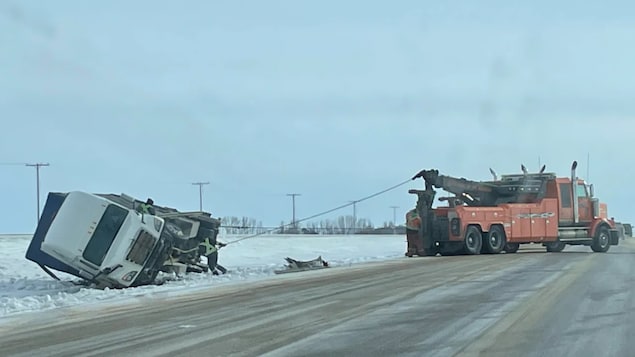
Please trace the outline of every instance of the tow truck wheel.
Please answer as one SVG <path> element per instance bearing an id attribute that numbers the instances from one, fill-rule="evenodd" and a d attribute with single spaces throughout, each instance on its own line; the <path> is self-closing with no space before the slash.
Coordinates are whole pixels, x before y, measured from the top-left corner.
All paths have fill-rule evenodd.
<path id="1" fill-rule="evenodd" d="M 520 246 L 520 244 L 518 243 L 506 243 L 504 249 L 505 252 L 508 253 L 516 253 L 518 250 Z"/>
<path id="2" fill-rule="evenodd" d="M 595 252 L 607 252 L 610 246 L 610 235 L 609 230 L 604 224 L 597 229 L 595 236 L 591 245 L 591 249 Z"/>
<path id="3" fill-rule="evenodd" d="M 505 246 L 506 240 L 504 230 L 499 226 L 496 225 L 491 227 L 488 233 L 484 236 L 483 245 L 483 249 L 485 253 L 492 254 L 497 254 L 501 252 Z"/>
<path id="4" fill-rule="evenodd" d="M 465 252 L 470 255 L 480 254 L 483 242 L 482 241 L 482 233 L 477 227 L 473 226 L 469 226 L 467 229 L 465 234 L 464 245 Z"/>

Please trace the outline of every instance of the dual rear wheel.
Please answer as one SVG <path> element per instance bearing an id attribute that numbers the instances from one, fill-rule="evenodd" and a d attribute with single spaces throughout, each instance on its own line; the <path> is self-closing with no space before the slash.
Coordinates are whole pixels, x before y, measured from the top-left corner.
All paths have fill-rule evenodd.
<path id="1" fill-rule="evenodd" d="M 499 253 L 505 249 L 507 244 L 506 241 L 505 233 L 502 227 L 493 225 L 487 233 L 482 233 L 480 229 L 476 226 L 468 226 L 465 234 L 464 243 L 464 249 L 467 254 L 474 255 L 482 253 L 489 254 L 495 254 Z"/>

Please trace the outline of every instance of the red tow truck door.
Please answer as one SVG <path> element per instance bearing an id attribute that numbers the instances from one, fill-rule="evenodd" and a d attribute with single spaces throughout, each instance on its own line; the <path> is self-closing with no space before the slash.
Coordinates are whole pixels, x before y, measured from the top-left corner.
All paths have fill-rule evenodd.
<path id="1" fill-rule="evenodd" d="M 593 221 L 593 209 L 592 202 L 587 190 L 586 186 L 582 183 L 578 183 L 576 192 L 578 196 L 579 218 L 579 222 L 589 222 Z"/>

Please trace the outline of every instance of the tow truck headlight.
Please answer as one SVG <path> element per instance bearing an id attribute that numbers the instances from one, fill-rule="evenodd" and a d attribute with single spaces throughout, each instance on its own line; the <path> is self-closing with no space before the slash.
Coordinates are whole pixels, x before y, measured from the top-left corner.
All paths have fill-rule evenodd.
<path id="1" fill-rule="evenodd" d="M 450 222 L 450 231 L 453 236 L 459 236 L 461 232 L 460 221 L 460 219 L 458 218 L 452 218 Z"/>

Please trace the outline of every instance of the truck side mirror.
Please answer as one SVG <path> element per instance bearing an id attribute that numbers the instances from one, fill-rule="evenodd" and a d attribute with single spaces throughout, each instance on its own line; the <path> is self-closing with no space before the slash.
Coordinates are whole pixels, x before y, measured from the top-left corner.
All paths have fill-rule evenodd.
<path id="1" fill-rule="evenodd" d="M 590 197 L 594 197 L 594 185 L 592 184 L 589 185 Z"/>

